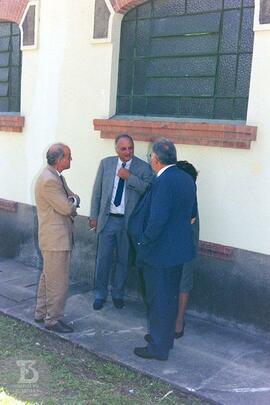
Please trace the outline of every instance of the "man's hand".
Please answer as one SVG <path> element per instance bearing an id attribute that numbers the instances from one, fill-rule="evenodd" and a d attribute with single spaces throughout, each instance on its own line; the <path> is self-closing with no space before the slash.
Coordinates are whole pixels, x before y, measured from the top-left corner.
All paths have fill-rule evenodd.
<path id="1" fill-rule="evenodd" d="M 76 212 L 77 205 L 77 201 L 76 197 L 72 196 L 69 196 L 68 199 L 70 201 L 73 203 L 74 209 L 73 214 L 72 212 L 71 216 L 73 219 L 76 215 L 77 217 L 77 210 Z"/>
<path id="2" fill-rule="evenodd" d="M 97 226 L 97 220 L 95 219 L 89 219 L 89 224 L 90 230 L 96 230 Z"/>
<path id="3" fill-rule="evenodd" d="M 129 170 L 124 168 L 120 168 L 117 174 L 119 177 L 125 180 L 129 180 L 127 179 L 129 178 L 131 174 Z"/>
<path id="4" fill-rule="evenodd" d="M 193 225 L 196 221 L 196 217 L 193 217 L 191 220 L 191 224 Z"/>

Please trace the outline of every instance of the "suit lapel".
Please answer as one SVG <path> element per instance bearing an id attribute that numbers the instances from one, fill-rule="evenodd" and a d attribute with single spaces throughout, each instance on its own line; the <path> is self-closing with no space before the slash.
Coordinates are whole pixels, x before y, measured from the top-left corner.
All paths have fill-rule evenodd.
<path id="1" fill-rule="evenodd" d="M 137 166 L 136 158 L 137 157 L 133 156 L 132 161 L 130 167 L 130 171 L 132 171 L 136 173 L 136 164 Z M 125 192 L 125 207 L 126 207 L 129 197 L 130 194 L 129 189 L 126 185 Z"/>
<path id="2" fill-rule="evenodd" d="M 116 169 L 117 167 L 118 157 L 114 157 L 114 158 L 111 163 L 110 168 L 110 175 L 108 179 L 108 198 L 111 202 L 111 200 L 113 189 L 114 184 Z"/>
<path id="3" fill-rule="evenodd" d="M 60 185 L 64 188 L 66 195 L 67 193 L 68 195 L 67 190 L 65 187 L 66 182 L 64 176 L 62 176 L 63 180 L 63 183 L 59 175 L 54 167 L 53 167 L 49 165 L 48 164 L 47 169 L 48 171 L 52 173 L 55 177 L 55 178 Z"/>

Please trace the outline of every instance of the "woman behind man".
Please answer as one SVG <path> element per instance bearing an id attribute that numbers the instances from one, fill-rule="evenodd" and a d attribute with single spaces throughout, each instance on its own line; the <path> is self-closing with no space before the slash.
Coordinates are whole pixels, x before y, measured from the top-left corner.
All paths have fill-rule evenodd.
<path id="1" fill-rule="evenodd" d="M 189 262 L 184 265 L 180 284 L 179 289 L 179 296 L 178 313 L 176 321 L 175 332 L 175 338 L 181 338 L 184 334 L 185 323 L 184 318 L 185 313 L 189 299 L 189 294 L 192 289 L 193 285 L 193 269 Z M 197 252 L 199 237 L 199 216 L 197 206 L 197 199 L 196 201 L 196 205 L 194 208 L 194 215 L 191 220 L 192 226 L 193 240 Z M 191 175 L 195 183 L 198 175 L 198 172 L 192 164 L 187 161 L 178 161 L 176 166 L 180 169 Z"/>

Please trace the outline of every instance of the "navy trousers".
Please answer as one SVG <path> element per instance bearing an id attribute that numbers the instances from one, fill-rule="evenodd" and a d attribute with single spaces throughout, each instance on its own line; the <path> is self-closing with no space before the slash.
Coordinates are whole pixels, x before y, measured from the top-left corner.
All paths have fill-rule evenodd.
<path id="1" fill-rule="evenodd" d="M 153 342 L 148 344 L 147 349 L 153 355 L 164 359 L 168 358 L 169 351 L 173 346 L 175 329 L 175 325 L 178 309 L 179 285 L 183 266 L 160 269 L 152 268 L 148 266 L 143 266 L 143 275 L 145 286 L 146 298 L 148 313 L 150 332 Z"/>
<path id="2" fill-rule="evenodd" d="M 128 274 L 129 246 L 130 248 L 129 240 L 125 226 L 124 217 L 117 217 L 109 216 L 108 220 L 103 230 L 100 232 L 98 242 L 98 248 L 96 266 L 96 280 L 95 284 L 96 292 L 96 298 L 106 299 L 108 294 L 108 286 L 110 278 L 112 265 L 114 256 L 116 261 L 114 278 L 112 281 L 112 297 L 117 299 L 121 298 L 122 299 L 124 295 L 124 290 Z"/>

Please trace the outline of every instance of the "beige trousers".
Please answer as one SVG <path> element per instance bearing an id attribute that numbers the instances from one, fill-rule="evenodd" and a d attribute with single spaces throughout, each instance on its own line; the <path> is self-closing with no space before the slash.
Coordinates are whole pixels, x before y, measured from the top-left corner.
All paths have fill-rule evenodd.
<path id="1" fill-rule="evenodd" d="M 43 270 L 40 277 L 39 285 L 37 295 L 37 301 L 35 313 L 35 319 L 45 319 L 45 325 L 54 325 L 57 321 L 63 317 L 65 304 L 69 285 L 69 275 L 71 251 L 42 251 L 43 261 Z"/>

